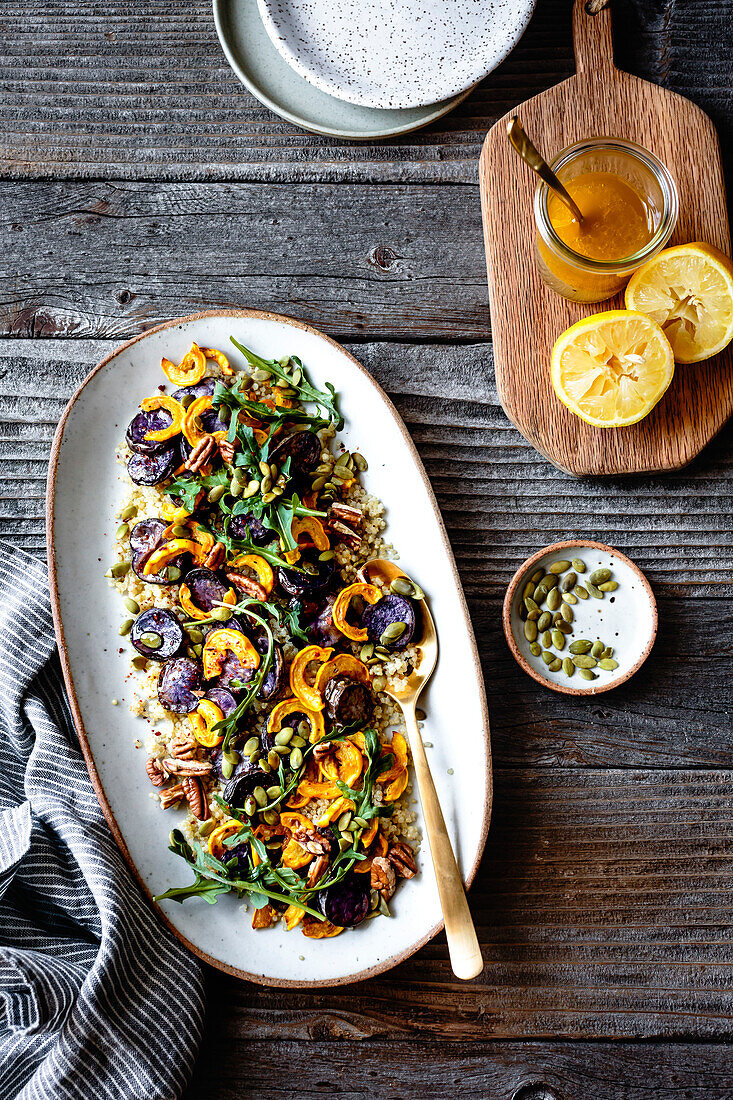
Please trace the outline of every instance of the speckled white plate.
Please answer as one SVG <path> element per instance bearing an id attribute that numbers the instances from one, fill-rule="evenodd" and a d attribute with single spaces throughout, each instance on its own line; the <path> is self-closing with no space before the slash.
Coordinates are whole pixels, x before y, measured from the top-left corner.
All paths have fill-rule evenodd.
<path id="1" fill-rule="evenodd" d="M 380 110 L 349 103 L 328 94 L 307 81 L 287 63 L 272 43 L 265 29 L 257 7 L 257 0 L 212 0 L 215 26 L 225 56 L 235 74 L 248 90 L 270 110 L 284 119 L 308 131 L 342 139 L 364 141 L 381 139 L 415 131 L 441 118 L 463 101 L 470 94 L 471 88 L 452 98 L 424 107 L 401 110 Z"/>
<path id="2" fill-rule="evenodd" d="M 177 811 L 163 812 L 149 796 L 144 752 L 134 746 L 147 727 L 130 713 L 129 655 L 117 631 L 125 609 L 103 575 L 111 553 L 122 486 L 114 451 L 141 398 L 161 384 L 161 356 L 178 361 L 193 342 L 224 349 L 236 368 L 246 364 L 229 342 L 231 334 L 263 356 L 299 355 L 319 386 L 330 379 L 342 395 L 346 445 L 368 456 L 365 486 L 386 503 L 389 535 L 401 552 L 401 564 L 427 590 L 443 648 L 423 705 L 428 714 L 424 736 L 434 744 L 428 755 L 451 838 L 465 881 L 472 881 L 484 847 L 491 805 L 491 762 L 485 694 L 472 628 L 444 528 L 420 459 L 394 407 L 363 367 L 334 341 L 302 323 L 264 312 L 224 310 L 171 321 L 120 347 L 95 368 L 71 400 L 56 432 L 49 475 L 47 514 L 52 601 L 61 658 L 75 720 L 90 774 L 106 817 L 128 863 L 148 896 L 191 880 L 190 869 L 167 849 L 167 835 L 179 816 Z M 309 940 L 298 931 L 254 931 L 240 901 L 225 895 L 213 907 L 198 898 L 180 904 L 166 900 L 158 909 L 171 929 L 201 958 L 222 969 L 265 984 L 288 986 L 330 985 L 372 976 L 408 957 L 441 928 L 441 913 L 427 842 L 420 855 L 420 874 L 399 888 L 392 904 L 393 919 L 377 918 L 334 939 Z"/>
<path id="3" fill-rule="evenodd" d="M 348 102 L 374 108 L 412 108 L 435 103 L 470 88 L 494 69 L 511 51 L 529 22 L 536 0 L 257 0 L 265 28 L 280 53 L 296 71 L 321 90 Z"/>
<path id="4" fill-rule="evenodd" d="M 650 653 L 656 636 L 658 620 L 656 601 L 649 582 L 641 571 L 627 556 L 607 545 L 588 541 L 558 542 L 544 548 L 528 559 L 515 574 L 505 596 L 503 612 L 504 631 L 512 653 L 522 668 L 537 681 L 559 692 L 569 694 L 598 694 L 619 686 L 637 672 Z M 618 582 L 619 588 L 600 599 L 590 597 L 573 605 L 573 634 L 566 636 L 566 647 L 561 651 L 550 650 L 559 658 L 572 657 L 567 646 L 574 640 L 602 641 L 613 648 L 613 659 L 619 664 L 615 670 L 594 669 L 597 679 L 584 680 L 577 669 L 570 678 L 561 670 L 551 672 L 540 656 L 532 655 L 524 631 L 524 624 L 519 614 L 525 586 L 535 572 L 542 568 L 546 573 L 553 561 L 581 559 L 586 564 L 586 572 L 578 574 L 578 583 L 583 585 L 593 571 L 601 567 L 610 568 L 613 580 Z"/>

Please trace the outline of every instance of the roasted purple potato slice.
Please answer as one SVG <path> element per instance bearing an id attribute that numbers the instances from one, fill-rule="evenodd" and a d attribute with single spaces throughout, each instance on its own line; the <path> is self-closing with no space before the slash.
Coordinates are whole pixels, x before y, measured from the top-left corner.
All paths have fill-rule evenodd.
<path id="1" fill-rule="evenodd" d="M 342 725 L 348 725 L 355 722 L 365 725 L 370 722 L 373 715 L 374 701 L 371 690 L 365 685 L 355 680 L 345 677 L 333 678 L 328 682 L 324 691 L 325 707 L 328 717 L 335 723 Z"/>
<path id="2" fill-rule="evenodd" d="M 327 598 L 315 617 L 305 629 L 313 643 L 326 647 L 341 647 L 344 642 L 344 636 L 333 623 L 332 614 L 337 595 L 330 594 Z"/>
<path id="3" fill-rule="evenodd" d="M 145 574 L 143 570 L 146 562 L 152 551 L 147 551 L 139 554 L 133 553 L 131 565 L 134 573 L 146 584 L 163 585 L 170 585 L 178 582 L 183 574 L 183 566 L 185 561 L 191 561 L 187 556 L 174 559 L 165 567 L 157 573 L 151 574 Z M 169 569 L 178 569 L 178 578 L 174 579 L 169 576 Z"/>
<path id="4" fill-rule="evenodd" d="M 206 692 L 205 698 L 217 705 L 226 719 L 236 708 L 237 701 L 234 695 L 226 688 L 219 686 L 214 686 Z"/>
<path id="5" fill-rule="evenodd" d="M 163 661 L 175 656 L 181 649 L 184 639 L 184 632 L 179 620 L 171 611 L 161 608 L 151 608 L 138 615 L 130 631 L 130 641 L 138 652 L 149 659 Z M 159 647 L 151 647 L 142 641 L 142 636 L 147 634 L 154 635 L 161 641 Z"/>
<path id="6" fill-rule="evenodd" d="M 203 674 L 200 662 L 187 657 L 178 657 L 165 662 L 160 671 L 157 690 L 159 701 L 164 708 L 177 714 L 186 714 L 195 710 L 198 705 L 203 685 Z"/>
<path id="7" fill-rule="evenodd" d="M 259 546 L 263 546 L 275 539 L 275 533 L 271 530 L 267 529 L 255 515 L 250 512 L 232 516 L 229 522 L 227 533 L 232 539 L 245 540 Z"/>
<path id="8" fill-rule="evenodd" d="M 180 387 L 172 393 L 172 397 L 179 402 L 184 398 L 189 396 L 194 399 L 203 396 L 213 396 L 217 379 L 211 377 L 207 377 L 192 385 Z"/>
<path id="9" fill-rule="evenodd" d="M 366 628 L 369 640 L 395 650 L 404 649 L 411 641 L 415 633 L 417 620 L 414 602 L 400 595 L 391 593 L 381 598 L 376 604 L 366 606 L 361 617 L 362 626 Z M 400 637 L 391 642 L 382 642 L 381 637 L 387 627 L 396 622 L 403 622 L 406 628 Z"/>
<path id="10" fill-rule="evenodd" d="M 148 432 L 165 430 L 171 425 L 173 417 L 170 412 L 164 408 L 155 410 L 138 412 L 126 429 L 125 439 L 128 447 L 134 452 L 142 454 L 154 454 L 168 449 L 171 445 L 169 440 L 147 440 L 145 437 Z"/>
<path id="11" fill-rule="evenodd" d="M 367 917 L 369 910 L 369 894 L 367 888 L 359 882 L 355 876 L 350 876 L 319 894 L 318 899 L 322 911 L 327 920 L 337 927 L 354 927 L 358 925 Z"/>
<path id="12" fill-rule="evenodd" d="M 189 588 L 193 604 L 202 611 L 210 612 L 222 602 L 229 589 L 213 571 L 204 567 L 196 567 L 185 575 L 185 583 Z"/>
<path id="13" fill-rule="evenodd" d="M 302 565 L 309 562 L 315 567 L 316 572 L 312 574 L 279 567 L 277 571 L 277 585 L 286 596 L 299 598 L 303 597 L 310 598 L 322 595 L 326 593 L 332 581 L 335 570 L 335 563 L 333 559 L 326 561 L 321 561 L 312 555 L 304 556 L 298 564 Z"/>
<path id="14" fill-rule="evenodd" d="M 169 447 L 153 454 L 133 453 L 127 464 L 128 475 L 135 484 L 150 486 L 159 484 L 170 477 L 179 464 L 177 447 Z"/>
<path id="15" fill-rule="evenodd" d="M 235 807 L 241 808 L 249 795 L 259 786 L 266 788 L 271 785 L 269 777 L 258 765 L 247 762 L 242 771 L 227 782 L 223 792 L 223 798 L 226 803 Z"/>
<path id="16" fill-rule="evenodd" d="M 269 451 L 269 461 L 275 463 L 281 468 L 286 460 L 290 456 L 290 476 L 299 481 L 308 478 L 320 461 L 321 453 L 321 443 L 316 434 L 308 430 L 300 430 L 278 439 Z"/>
<path id="17" fill-rule="evenodd" d="M 133 553 L 143 554 L 152 552 L 162 540 L 167 524 L 162 519 L 155 517 L 148 517 L 139 521 L 132 527 L 129 537 L 130 547 Z"/>

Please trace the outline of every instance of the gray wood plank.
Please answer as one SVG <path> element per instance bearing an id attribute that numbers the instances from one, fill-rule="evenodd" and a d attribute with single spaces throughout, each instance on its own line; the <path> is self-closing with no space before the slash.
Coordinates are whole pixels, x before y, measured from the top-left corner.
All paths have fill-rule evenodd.
<path id="1" fill-rule="evenodd" d="M 266 990 L 209 971 L 211 1017 L 206 1028 L 218 1052 L 253 1040 L 400 1039 L 460 1042 L 548 1037 L 599 1038 L 728 1038 L 733 1014 L 731 923 L 733 919 L 733 774 L 729 771 L 666 771 L 499 768 L 495 774 L 495 803 L 487 849 L 469 898 L 486 964 L 482 977 L 464 984 L 452 977 L 443 936 L 387 975 L 351 986 L 317 991 Z M 362 1058 L 371 1044 L 359 1044 Z"/>
<path id="2" fill-rule="evenodd" d="M 0 20 L 4 32 L 0 54 L 0 172 L 6 175 L 97 178 L 282 179 L 322 179 L 475 181 L 478 154 L 485 131 L 510 107 L 571 74 L 569 0 L 540 0 L 530 27 L 514 52 L 455 112 L 420 133 L 365 145 L 309 135 L 278 119 L 246 92 L 227 65 L 217 41 L 208 0 L 151 0 L 143 7 L 131 0 L 102 0 L 89 9 L 67 0 L 4 0 Z M 726 64 L 731 42 L 731 1 L 703 0 L 693 5 L 626 0 L 614 6 L 617 63 L 640 76 L 666 84 L 703 104 L 724 127 L 724 137 L 729 138 L 731 93 Z"/>
<path id="3" fill-rule="evenodd" d="M 382 1040 L 360 1043 L 358 1033 L 348 1035 L 349 1042 L 336 1042 L 326 1029 L 319 1043 L 285 1041 L 270 1043 L 253 1041 L 245 1034 L 223 1035 L 215 1030 L 208 1036 L 186 1100 L 248 1100 L 261 1097 L 288 1100 L 327 1096 L 345 1100 L 439 1100 L 452 1095 L 490 1100 L 652 1100 L 730 1100 L 733 1094 L 730 1044 L 653 1043 L 485 1042 L 447 1044 L 419 1040 L 397 1043 Z"/>

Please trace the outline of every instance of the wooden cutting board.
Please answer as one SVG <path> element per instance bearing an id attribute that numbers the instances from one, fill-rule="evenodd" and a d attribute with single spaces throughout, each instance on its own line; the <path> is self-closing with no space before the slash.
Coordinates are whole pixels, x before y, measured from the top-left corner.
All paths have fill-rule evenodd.
<path id="1" fill-rule="evenodd" d="M 532 207 L 536 178 L 520 161 L 506 138 L 506 120 L 516 112 L 540 151 L 549 159 L 570 143 L 598 135 L 629 139 L 653 151 L 671 171 L 679 190 L 680 216 L 671 244 L 700 240 L 710 242 L 730 255 L 730 237 L 718 140 L 713 124 L 704 112 L 683 97 L 616 69 L 613 63 L 610 8 L 589 16 L 582 0 L 574 0 L 573 35 L 577 72 L 573 77 L 523 103 L 500 120 L 487 135 L 480 159 L 480 180 L 497 387 L 506 414 L 524 436 L 556 466 L 576 475 L 634 473 L 673 470 L 688 464 L 720 429 L 733 411 L 733 348 L 700 365 L 678 366 L 670 389 L 649 416 L 637 425 L 619 429 L 595 429 L 572 414 L 556 398 L 550 382 L 550 354 L 556 338 L 567 326 L 592 313 L 623 307 L 622 297 L 590 306 L 566 301 L 544 285 L 533 263 L 534 220 Z"/>

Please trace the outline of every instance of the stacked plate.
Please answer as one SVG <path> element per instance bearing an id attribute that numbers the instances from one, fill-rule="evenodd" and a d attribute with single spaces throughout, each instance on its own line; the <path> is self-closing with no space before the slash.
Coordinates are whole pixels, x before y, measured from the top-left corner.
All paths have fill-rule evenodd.
<path id="1" fill-rule="evenodd" d="M 213 0 L 216 29 L 227 60 L 240 80 L 263 104 L 285 119 L 309 131 L 342 138 L 367 140 L 410 132 L 439 118 L 465 99 L 475 85 L 507 56 L 528 24 L 536 0 Z"/>

